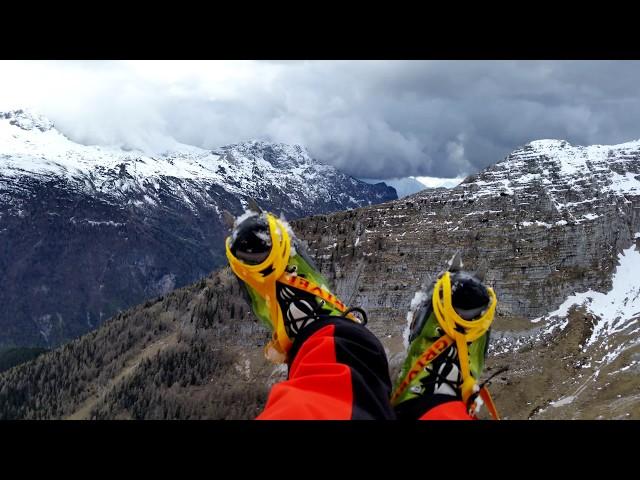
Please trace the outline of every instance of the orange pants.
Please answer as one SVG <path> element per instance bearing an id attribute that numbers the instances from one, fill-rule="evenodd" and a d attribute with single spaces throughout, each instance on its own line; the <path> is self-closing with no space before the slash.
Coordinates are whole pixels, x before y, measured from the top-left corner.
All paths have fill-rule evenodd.
<path id="1" fill-rule="evenodd" d="M 296 338 L 290 354 L 289 374 L 287 380 L 273 386 L 264 410 L 257 418 L 261 420 L 291 420 L 330 419 L 334 420 L 407 418 L 427 420 L 471 420 L 462 401 L 454 400 L 446 396 L 434 396 L 412 406 L 409 414 L 400 415 L 390 404 L 391 384 L 386 356 L 382 344 L 368 329 L 351 321 L 334 317 L 327 317 L 306 327 Z"/>

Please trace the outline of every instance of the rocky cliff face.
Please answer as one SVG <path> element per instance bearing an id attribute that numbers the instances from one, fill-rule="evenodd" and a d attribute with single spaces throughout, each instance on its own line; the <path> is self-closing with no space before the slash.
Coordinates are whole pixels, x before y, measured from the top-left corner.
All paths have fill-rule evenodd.
<path id="1" fill-rule="evenodd" d="M 436 273 L 455 250 L 461 250 L 469 268 L 487 268 L 487 281 L 500 290 L 501 314 L 505 316 L 532 319 L 553 310 L 573 292 L 594 289 L 605 291 L 611 288 L 611 278 L 619 252 L 631 245 L 640 227 L 640 142 L 615 146 L 573 147 L 564 142 L 550 140 L 534 142 L 514 152 L 503 161 L 470 178 L 452 190 L 429 190 L 404 199 L 368 209 L 339 213 L 330 217 L 317 216 L 295 224 L 324 269 L 336 270 L 335 277 L 341 293 L 370 308 L 396 309 L 407 302 L 423 279 Z M 386 292 L 400 292 L 383 297 L 371 295 L 369 289 L 378 290 L 381 284 Z"/>
<path id="2" fill-rule="evenodd" d="M 511 372 L 498 379 L 496 391 L 503 393 L 507 413 L 522 418 L 524 414 L 557 416 L 612 415 L 598 400 L 601 390 L 638 372 L 638 332 L 640 280 L 627 272 L 640 265 L 636 246 L 640 230 L 640 141 L 614 146 L 573 147 L 566 142 L 543 139 L 515 151 L 503 161 L 468 179 L 450 191 L 426 191 L 402 200 L 362 210 L 315 217 L 294 224 L 320 263 L 336 284 L 338 293 L 354 305 L 362 305 L 372 316 L 371 328 L 385 340 L 392 354 L 401 350 L 398 342 L 410 300 L 425 278 L 432 278 L 456 250 L 462 251 L 467 269 L 487 269 L 486 280 L 496 290 L 499 299 L 490 366 L 511 365 Z M 637 395 L 631 403 L 621 402 L 617 415 L 640 414 Z M 581 407 L 570 389 L 599 393 Z M 392 366 L 396 368 L 402 356 L 393 355 Z M 639 385 L 631 380 L 626 395 Z M 548 363 L 542 368 L 545 355 Z"/>
<path id="3" fill-rule="evenodd" d="M 495 289 L 499 300 L 486 374 L 508 365 L 509 371 L 496 377 L 491 388 L 500 411 L 507 418 L 640 418 L 638 390 L 640 313 L 639 241 L 640 181 L 640 142 L 611 146 L 575 147 L 560 141 L 546 140 L 531 143 L 453 189 L 426 191 L 404 199 L 361 209 L 297 220 L 292 225 L 346 304 L 365 307 L 370 316 L 369 328 L 380 337 L 388 351 L 393 374 L 402 360 L 402 336 L 411 299 L 420 286 L 436 274 L 455 251 L 461 249 L 467 270 L 486 269 L 486 281 Z M 125 348 L 113 359 L 113 378 L 125 371 L 127 380 L 97 382 L 85 374 L 84 386 L 53 416 L 78 415 L 99 418 L 190 418 L 249 417 L 261 406 L 268 384 L 282 377 L 284 372 L 265 363 L 260 352 L 266 337 L 242 303 L 229 305 L 237 293 L 237 283 L 226 268 L 208 278 L 205 283 L 187 288 L 113 319 L 93 335 L 129 330 L 144 321 L 167 320 L 168 330 L 148 333 L 146 343 Z M 46 406 L 49 398 L 26 394 L 38 372 L 49 390 L 60 384 L 56 378 L 69 373 L 52 353 L 0 375 L 0 407 L 8 404 L 11 418 L 37 415 L 35 400 Z M 150 345 L 160 345 L 168 359 L 189 348 L 194 338 L 206 338 L 210 349 L 232 353 L 225 366 L 202 379 L 180 381 L 179 375 L 164 383 L 153 380 L 158 371 L 176 370 L 176 361 L 157 358 L 140 370 L 127 370 L 128 361 Z M 243 385 L 263 389 L 255 395 L 234 398 L 242 412 L 213 410 L 215 393 L 225 391 L 230 374 Z M 98 343 L 91 335 L 61 349 L 58 355 L 72 363 Z M 175 332 L 190 332 L 186 340 L 168 341 Z M 164 392 L 172 392 L 173 404 L 166 404 Z M 162 412 L 142 407 L 162 403 Z M 100 392 L 89 408 L 85 407 L 94 392 Z M 118 349 L 118 339 L 102 341 Z"/>
<path id="4" fill-rule="evenodd" d="M 0 304 L 0 345 L 34 345 L 53 346 L 87 332 L 123 309 L 199 279 L 224 263 L 222 210 L 240 214 L 251 196 L 266 207 L 290 218 L 359 207 L 396 198 L 394 190 L 383 184 L 369 185 L 311 159 L 303 147 L 261 142 L 249 142 L 208 151 L 181 144 L 166 152 L 150 155 L 134 151 L 76 144 L 60 133 L 47 118 L 23 111 L 0 113 Z"/>

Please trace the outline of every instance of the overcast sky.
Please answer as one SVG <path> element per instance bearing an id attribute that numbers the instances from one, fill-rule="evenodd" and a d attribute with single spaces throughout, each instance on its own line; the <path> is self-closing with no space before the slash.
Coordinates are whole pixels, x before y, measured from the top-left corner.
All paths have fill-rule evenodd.
<path id="1" fill-rule="evenodd" d="M 162 150 L 171 138 L 208 149 L 253 138 L 305 145 L 315 158 L 333 164 L 353 176 L 382 179 L 411 176 L 457 177 L 472 173 L 505 157 L 510 151 L 532 140 L 544 138 L 566 139 L 573 144 L 613 144 L 640 138 L 640 61 L 313 61 L 301 62 L 101 61 L 28 62 L 0 61 L 0 110 L 21 107 L 34 108 L 51 118 L 62 132 L 74 140 L 88 144 L 118 144 L 146 150 Z"/>

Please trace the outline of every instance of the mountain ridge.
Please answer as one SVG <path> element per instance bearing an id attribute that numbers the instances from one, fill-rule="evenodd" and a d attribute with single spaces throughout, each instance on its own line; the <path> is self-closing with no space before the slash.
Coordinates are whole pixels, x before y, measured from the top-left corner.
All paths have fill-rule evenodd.
<path id="1" fill-rule="evenodd" d="M 79 145 L 66 137 L 45 117 L 21 110 L 0 114 L 0 239 L 6 247 L 0 251 L 0 302 L 7 306 L 0 318 L 0 346 L 29 345 L 52 347 L 86 332 L 125 308 L 197 280 L 225 262 L 223 210 L 240 215 L 251 197 L 290 219 L 312 214 L 347 209 L 397 198 L 395 190 L 385 185 L 369 185 L 311 158 L 303 147 L 254 141 L 221 147 L 213 151 L 177 144 L 178 149 L 150 156 L 142 152 L 112 147 Z"/>

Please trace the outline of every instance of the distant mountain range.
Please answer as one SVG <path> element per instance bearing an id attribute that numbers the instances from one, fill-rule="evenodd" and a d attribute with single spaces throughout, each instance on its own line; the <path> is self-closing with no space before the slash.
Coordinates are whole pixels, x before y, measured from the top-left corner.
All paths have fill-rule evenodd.
<path id="1" fill-rule="evenodd" d="M 387 179 L 383 180 L 384 183 L 394 188 L 397 192 L 398 198 L 403 198 L 405 197 L 426 189 L 441 188 L 452 188 L 460 184 L 465 178 L 445 178 L 418 176 L 408 176 L 410 177 Z M 373 184 L 380 182 L 380 180 L 364 179 L 360 179 Z"/>
<path id="2" fill-rule="evenodd" d="M 254 141 L 226 146 L 212 151 L 181 144 L 156 155 L 113 147 L 80 145 L 61 134 L 47 118 L 25 110 L 0 113 L 0 297 L 0 346 L 54 346 L 85 333 L 123 309 L 199 279 L 224 263 L 224 229 L 221 216 L 224 209 L 239 215 L 252 197 L 267 209 L 284 214 L 289 219 L 365 206 L 398 198 L 394 189 L 384 184 L 369 185 L 316 160 L 301 146 Z"/>

